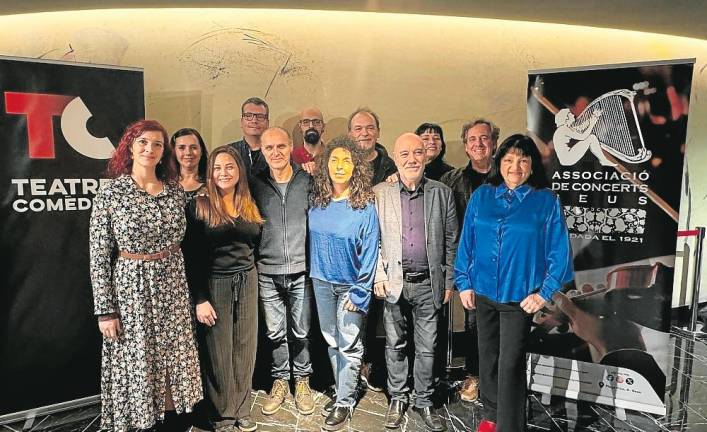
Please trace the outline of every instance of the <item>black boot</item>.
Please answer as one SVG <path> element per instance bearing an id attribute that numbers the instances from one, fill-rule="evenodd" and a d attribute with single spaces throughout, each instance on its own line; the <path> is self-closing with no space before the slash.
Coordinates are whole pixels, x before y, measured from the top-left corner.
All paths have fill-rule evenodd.
<path id="1" fill-rule="evenodd" d="M 352 413 L 352 409 L 349 407 L 335 406 L 331 413 L 327 416 L 324 423 L 323 428 L 328 431 L 338 431 L 343 429 L 347 427 L 347 422 L 351 417 Z"/>
<path id="2" fill-rule="evenodd" d="M 392 400 L 389 405 L 389 407 L 385 419 L 384 423 L 384 427 L 390 429 L 396 429 L 399 427 L 403 420 L 405 412 L 408 406 L 406 402 L 398 400 Z"/>

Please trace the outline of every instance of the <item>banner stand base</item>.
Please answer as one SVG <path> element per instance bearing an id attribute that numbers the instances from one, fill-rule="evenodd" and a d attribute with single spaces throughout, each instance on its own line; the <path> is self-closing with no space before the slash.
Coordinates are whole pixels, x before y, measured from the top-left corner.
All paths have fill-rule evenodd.
<path id="1" fill-rule="evenodd" d="M 692 331 L 686 328 L 678 327 L 673 325 L 670 331 L 677 335 L 683 337 L 694 340 L 703 340 L 707 339 L 707 333 L 700 330 Z"/>
<path id="2" fill-rule="evenodd" d="M 615 411 L 616 415 L 617 418 L 622 421 L 626 421 L 627 419 L 626 409 L 620 407 L 616 407 Z"/>
<path id="3" fill-rule="evenodd" d="M 56 404 L 8 414 L 0 415 L 0 426 L 7 424 L 16 422 L 21 420 L 25 420 L 25 422 L 22 430 L 30 430 L 36 418 L 43 416 L 100 403 L 101 399 L 100 395 L 97 395 L 64 402 Z"/>

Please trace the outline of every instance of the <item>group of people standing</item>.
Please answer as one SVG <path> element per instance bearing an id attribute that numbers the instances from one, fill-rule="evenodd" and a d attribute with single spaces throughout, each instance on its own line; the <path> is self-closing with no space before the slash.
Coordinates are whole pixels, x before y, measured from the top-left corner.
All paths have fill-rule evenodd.
<path id="1" fill-rule="evenodd" d="M 358 109 L 349 116 L 348 134 L 323 143 L 324 119 L 318 108 L 303 109 L 299 123 L 305 144 L 295 150 L 288 130 L 269 126 L 269 106 L 260 98 L 249 98 L 241 106 L 242 140 L 215 148 L 210 154 L 196 129 L 180 129 L 171 139 L 156 121 L 143 120 L 128 126 L 107 168 L 111 181 L 96 194 L 90 225 L 91 276 L 99 328 L 104 337 L 102 363 L 102 428 L 123 431 L 133 428 L 174 427 L 202 398 L 208 418 L 215 431 L 258 429 L 251 415 L 250 389 L 254 368 L 260 311 L 272 349 L 272 388 L 261 410 L 266 416 L 277 412 L 293 390 L 296 409 L 303 415 L 314 413 L 315 403 L 309 380 L 313 372 L 309 346 L 312 316 L 316 312 L 335 378 L 335 396 L 322 408 L 323 430 L 342 430 L 353 415 L 360 381 L 379 391 L 384 374 L 390 402 L 383 426 L 390 429 L 399 428 L 410 405 L 430 431 L 446 431 L 445 421 L 432 406 L 440 317 L 456 289 L 467 312 L 466 327 L 471 334 L 467 366 L 469 376 L 459 393 L 464 400 L 475 400 L 479 392 L 486 412 L 479 432 L 525 430 L 525 342 L 532 317 L 573 275 L 567 230 L 558 197 L 549 190 L 538 151 L 530 138 L 513 134 L 496 149 L 499 131 L 492 122 L 481 119 L 464 124 L 461 135 L 470 163 L 456 170 L 444 162 L 445 143 L 441 126 L 429 123 L 396 138 L 391 158 L 379 141 L 380 119 L 371 109 Z M 375 329 L 380 319 L 385 330 L 385 360 L 375 359 Z"/>

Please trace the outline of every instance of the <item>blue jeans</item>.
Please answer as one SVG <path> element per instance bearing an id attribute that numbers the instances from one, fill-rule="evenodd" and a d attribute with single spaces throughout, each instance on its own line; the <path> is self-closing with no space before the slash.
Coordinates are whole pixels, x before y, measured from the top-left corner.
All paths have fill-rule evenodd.
<path id="1" fill-rule="evenodd" d="M 272 375 L 274 379 L 290 380 L 290 348 L 292 352 L 292 375 L 296 378 L 309 376 L 312 372 L 309 347 L 312 306 L 312 292 L 311 283 L 305 272 L 293 274 L 283 275 L 272 275 L 258 274 L 259 283 L 260 301 L 266 327 L 266 335 L 273 345 L 273 354 Z"/>
<path id="2" fill-rule="evenodd" d="M 386 359 L 388 370 L 388 390 L 392 400 L 408 402 L 410 390 L 408 383 L 409 362 L 408 357 L 410 342 L 414 342 L 414 368 L 413 372 L 415 395 L 414 406 L 421 408 L 433 406 L 431 398 L 434 390 L 434 364 L 439 310 L 434 307 L 432 287 L 429 278 L 419 282 L 404 282 L 401 295 L 397 303 L 385 302 L 384 319 L 386 334 Z"/>
<path id="3" fill-rule="evenodd" d="M 312 278 L 320 325 L 322 334 L 328 345 L 328 352 L 334 373 L 336 388 L 336 406 L 354 407 L 356 403 L 356 391 L 363 354 L 362 331 L 364 325 L 365 315 L 360 312 L 350 312 L 343 309 L 344 302 L 348 297 L 349 285 L 336 284 Z"/>

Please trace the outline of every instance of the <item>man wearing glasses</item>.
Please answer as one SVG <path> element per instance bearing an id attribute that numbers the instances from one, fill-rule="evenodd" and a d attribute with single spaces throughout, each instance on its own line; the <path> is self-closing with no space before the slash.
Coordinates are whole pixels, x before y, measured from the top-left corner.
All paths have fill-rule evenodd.
<path id="1" fill-rule="evenodd" d="M 244 101 L 241 110 L 241 126 L 243 134 L 243 139 L 236 142 L 230 143 L 239 153 L 246 167 L 248 177 L 259 175 L 260 173 L 269 169 L 266 161 L 261 152 L 261 135 L 269 126 L 269 107 L 265 101 L 257 97 L 251 97 Z"/>
<path id="2" fill-rule="evenodd" d="M 324 149 L 324 144 L 322 137 L 325 127 L 322 112 L 316 107 L 310 107 L 303 110 L 300 114 L 300 119 L 298 124 L 303 135 L 304 145 L 293 150 L 292 155 L 293 161 L 299 165 L 303 165 L 313 161 L 316 156 Z"/>
<path id="3" fill-rule="evenodd" d="M 492 165 L 492 160 L 500 133 L 500 129 L 492 122 L 482 118 L 471 121 L 463 125 L 461 135 L 465 150 L 470 162 L 464 167 L 455 169 L 446 173 L 441 177 L 440 181 L 450 187 L 453 192 L 460 233 L 462 228 L 466 208 L 472 192 L 484 182 Z M 467 335 L 466 366 L 467 376 L 459 393 L 461 399 L 467 401 L 475 401 L 478 397 L 478 378 L 479 358 L 477 334 L 476 311 L 472 308 L 473 303 L 470 298 L 474 294 L 470 290 L 460 294 L 462 304 L 465 309 L 465 328 Z"/>

